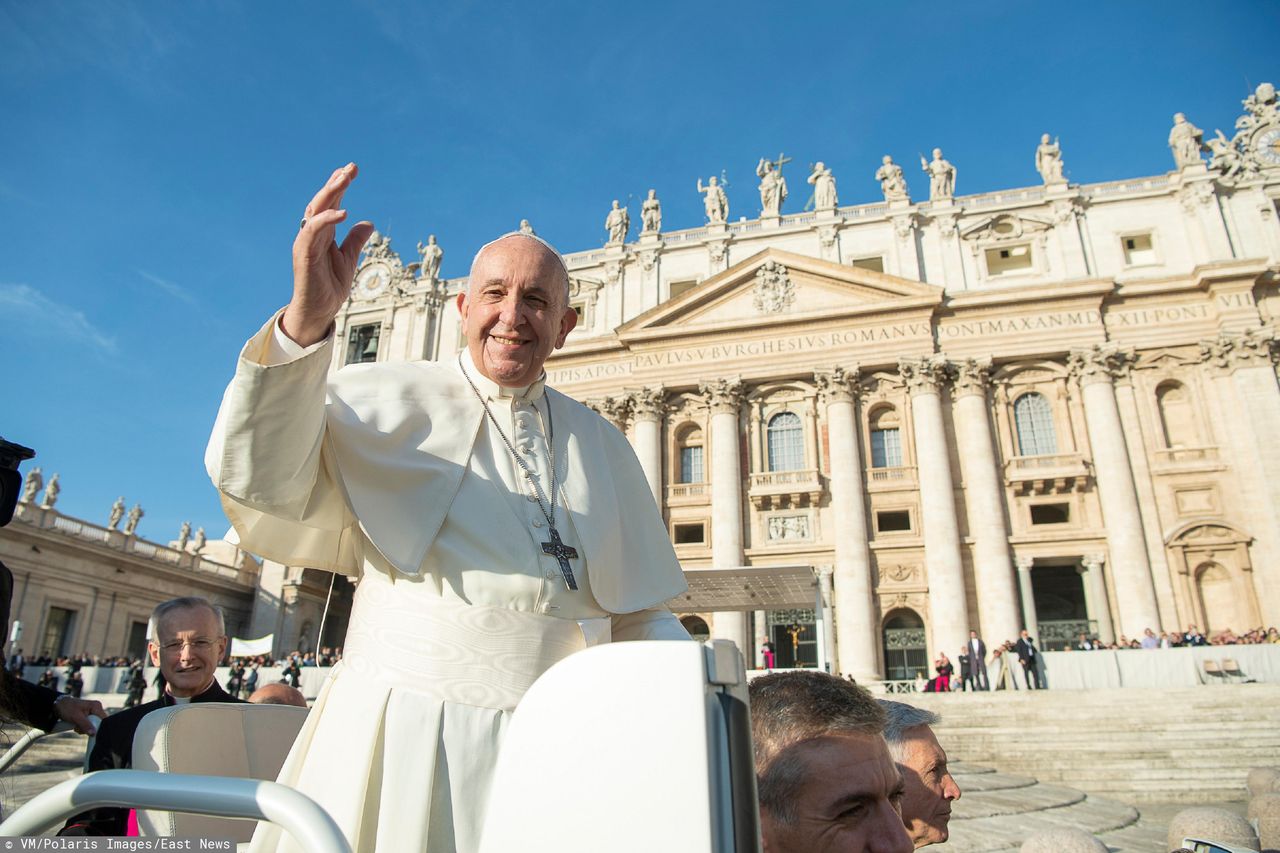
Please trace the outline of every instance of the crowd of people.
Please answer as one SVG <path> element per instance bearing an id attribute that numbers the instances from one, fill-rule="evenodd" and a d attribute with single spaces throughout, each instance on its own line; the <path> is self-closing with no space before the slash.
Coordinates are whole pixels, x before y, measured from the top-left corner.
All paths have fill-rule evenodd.
<path id="1" fill-rule="evenodd" d="M 1196 625 L 1191 624 L 1185 632 L 1161 632 L 1157 634 L 1150 628 L 1145 629 L 1142 637 L 1131 639 L 1122 634 L 1114 642 L 1106 643 L 1095 637 L 1081 632 L 1077 643 L 1067 649 L 1084 651 L 1098 650 L 1158 649 L 1201 646 L 1280 644 L 1280 630 L 1274 627 L 1267 628 L 1260 626 L 1238 635 L 1230 627 L 1207 636 L 1199 631 Z"/>
<path id="2" fill-rule="evenodd" d="M 1024 685 L 1029 689 L 1040 689 L 1045 685 L 1040 651 L 1027 631 L 1023 630 L 1020 637 L 995 646 L 988 658 L 986 644 L 971 630 L 969 643 L 961 650 L 956 664 L 941 650 L 933 662 L 934 676 L 928 679 L 923 672 L 916 673 L 916 692 L 948 692 L 999 689 L 1018 689 Z M 1188 647 L 1257 644 L 1280 644 L 1280 629 L 1257 627 L 1243 634 L 1237 634 L 1228 628 L 1207 636 L 1192 623 L 1185 631 L 1161 632 L 1157 634 L 1150 628 L 1145 629 L 1142 639 L 1130 639 L 1122 634 L 1115 642 L 1103 642 L 1098 637 L 1082 632 L 1075 643 L 1065 647 L 1061 651 L 1148 650 Z"/>

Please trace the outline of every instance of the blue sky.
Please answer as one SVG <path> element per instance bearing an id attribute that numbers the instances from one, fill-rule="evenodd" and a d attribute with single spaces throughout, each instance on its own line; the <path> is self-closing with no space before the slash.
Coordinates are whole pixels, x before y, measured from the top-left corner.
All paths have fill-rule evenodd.
<path id="1" fill-rule="evenodd" d="M 1033 150 L 1042 131 L 1060 135 L 1069 178 L 1083 183 L 1163 173 L 1172 165 L 1165 141 L 1173 111 L 1229 134 L 1243 97 L 1264 79 L 1280 83 L 1278 3 L 1097 2 L 1004 4 L 824 3 L 582 3 L 23 2 L 0 2 L 0 230 L 8 243 L 0 264 L 0 310 L 6 383 L 0 399 L 0 435 L 36 448 L 45 474 L 62 473 L 61 511 L 102 523 L 117 494 L 147 510 L 139 533 L 168 541 L 187 518 L 217 537 L 227 526 L 200 463 L 207 432 L 240 345 L 290 293 L 289 249 L 304 203 L 334 167 L 355 159 L 362 169 L 347 205 L 356 218 L 371 218 L 409 259 L 416 242 L 435 232 L 445 252 L 443 274 L 460 276 L 477 246 L 525 218 L 566 252 L 601 245 L 608 202 L 659 190 L 667 228 L 693 227 L 702 220 L 696 178 L 727 173 L 732 216 L 755 214 L 754 164 L 783 150 L 801 166 L 821 158 L 835 171 L 843 204 L 878 200 L 873 174 L 884 152 L 902 162 L 917 198 L 926 193 L 915 155 L 938 145 L 958 168 L 958 193 L 1034 185 Z M 788 212 L 800 210 L 808 190 L 794 165 Z"/>

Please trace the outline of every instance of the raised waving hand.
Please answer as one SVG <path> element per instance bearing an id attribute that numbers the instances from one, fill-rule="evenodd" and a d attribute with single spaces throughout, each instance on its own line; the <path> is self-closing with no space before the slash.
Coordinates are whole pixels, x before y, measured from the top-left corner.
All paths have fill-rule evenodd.
<path id="1" fill-rule="evenodd" d="M 334 318 L 349 295 L 359 254 L 374 229 L 372 222 L 361 221 L 353 225 L 340 246 L 335 241 L 336 226 L 347 218 L 347 211 L 340 208 L 343 196 L 358 173 L 357 165 L 350 163 L 335 171 L 306 207 L 302 225 L 294 241 L 292 253 L 294 286 L 292 298 L 283 315 L 283 330 L 289 338 L 306 347 L 326 338 Z"/>

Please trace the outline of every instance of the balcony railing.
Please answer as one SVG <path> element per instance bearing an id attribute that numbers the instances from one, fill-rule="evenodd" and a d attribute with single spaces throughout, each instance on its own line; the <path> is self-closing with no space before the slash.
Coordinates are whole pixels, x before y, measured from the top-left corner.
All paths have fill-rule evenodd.
<path id="1" fill-rule="evenodd" d="M 1206 446 L 1204 447 L 1183 447 L 1160 449 L 1154 451 L 1154 463 L 1157 468 L 1168 468 L 1173 467 L 1182 468 L 1210 464 L 1215 464 L 1220 460 L 1217 446 Z"/>
<path id="2" fill-rule="evenodd" d="M 749 496 L 754 506 L 764 508 L 817 505 L 824 490 L 821 475 L 817 469 L 801 469 L 797 470 L 752 473 L 750 477 Z"/>
<path id="3" fill-rule="evenodd" d="M 667 486 L 667 505 L 693 504 L 703 504 L 709 500 L 709 487 L 704 481 L 695 483 L 683 483 L 671 484 Z"/>
<path id="4" fill-rule="evenodd" d="M 1005 463 L 1005 480 L 1020 493 L 1042 494 L 1071 492 L 1083 488 L 1090 474 L 1089 467 L 1081 454 L 1077 453 L 1014 456 Z"/>
<path id="5" fill-rule="evenodd" d="M 868 481 L 873 484 L 884 483 L 905 483 L 914 482 L 916 475 L 916 466 L 897 466 L 868 469 Z"/>

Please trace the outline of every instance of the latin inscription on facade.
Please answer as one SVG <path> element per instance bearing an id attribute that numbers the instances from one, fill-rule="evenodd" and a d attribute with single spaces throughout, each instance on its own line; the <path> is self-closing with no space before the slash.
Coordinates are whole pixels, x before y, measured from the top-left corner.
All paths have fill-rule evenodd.
<path id="1" fill-rule="evenodd" d="M 1112 310 L 1106 314 L 1107 325 L 1119 327 L 1153 327 L 1173 323 L 1209 319 L 1209 306 L 1205 304 L 1195 304 L 1133 310 Z"/>
<path id="2" fill-rule="evenodd" d="M 1096 309 L 1068 311 L 1025 316 L 967 320 L 949 320 L 938 326 L 938 337 L 940 341 L 997 335 L 1026 334 L 1042 333 L 1049 330 L 1091 327 L 1100 323 L 1101 315 Z"/>

